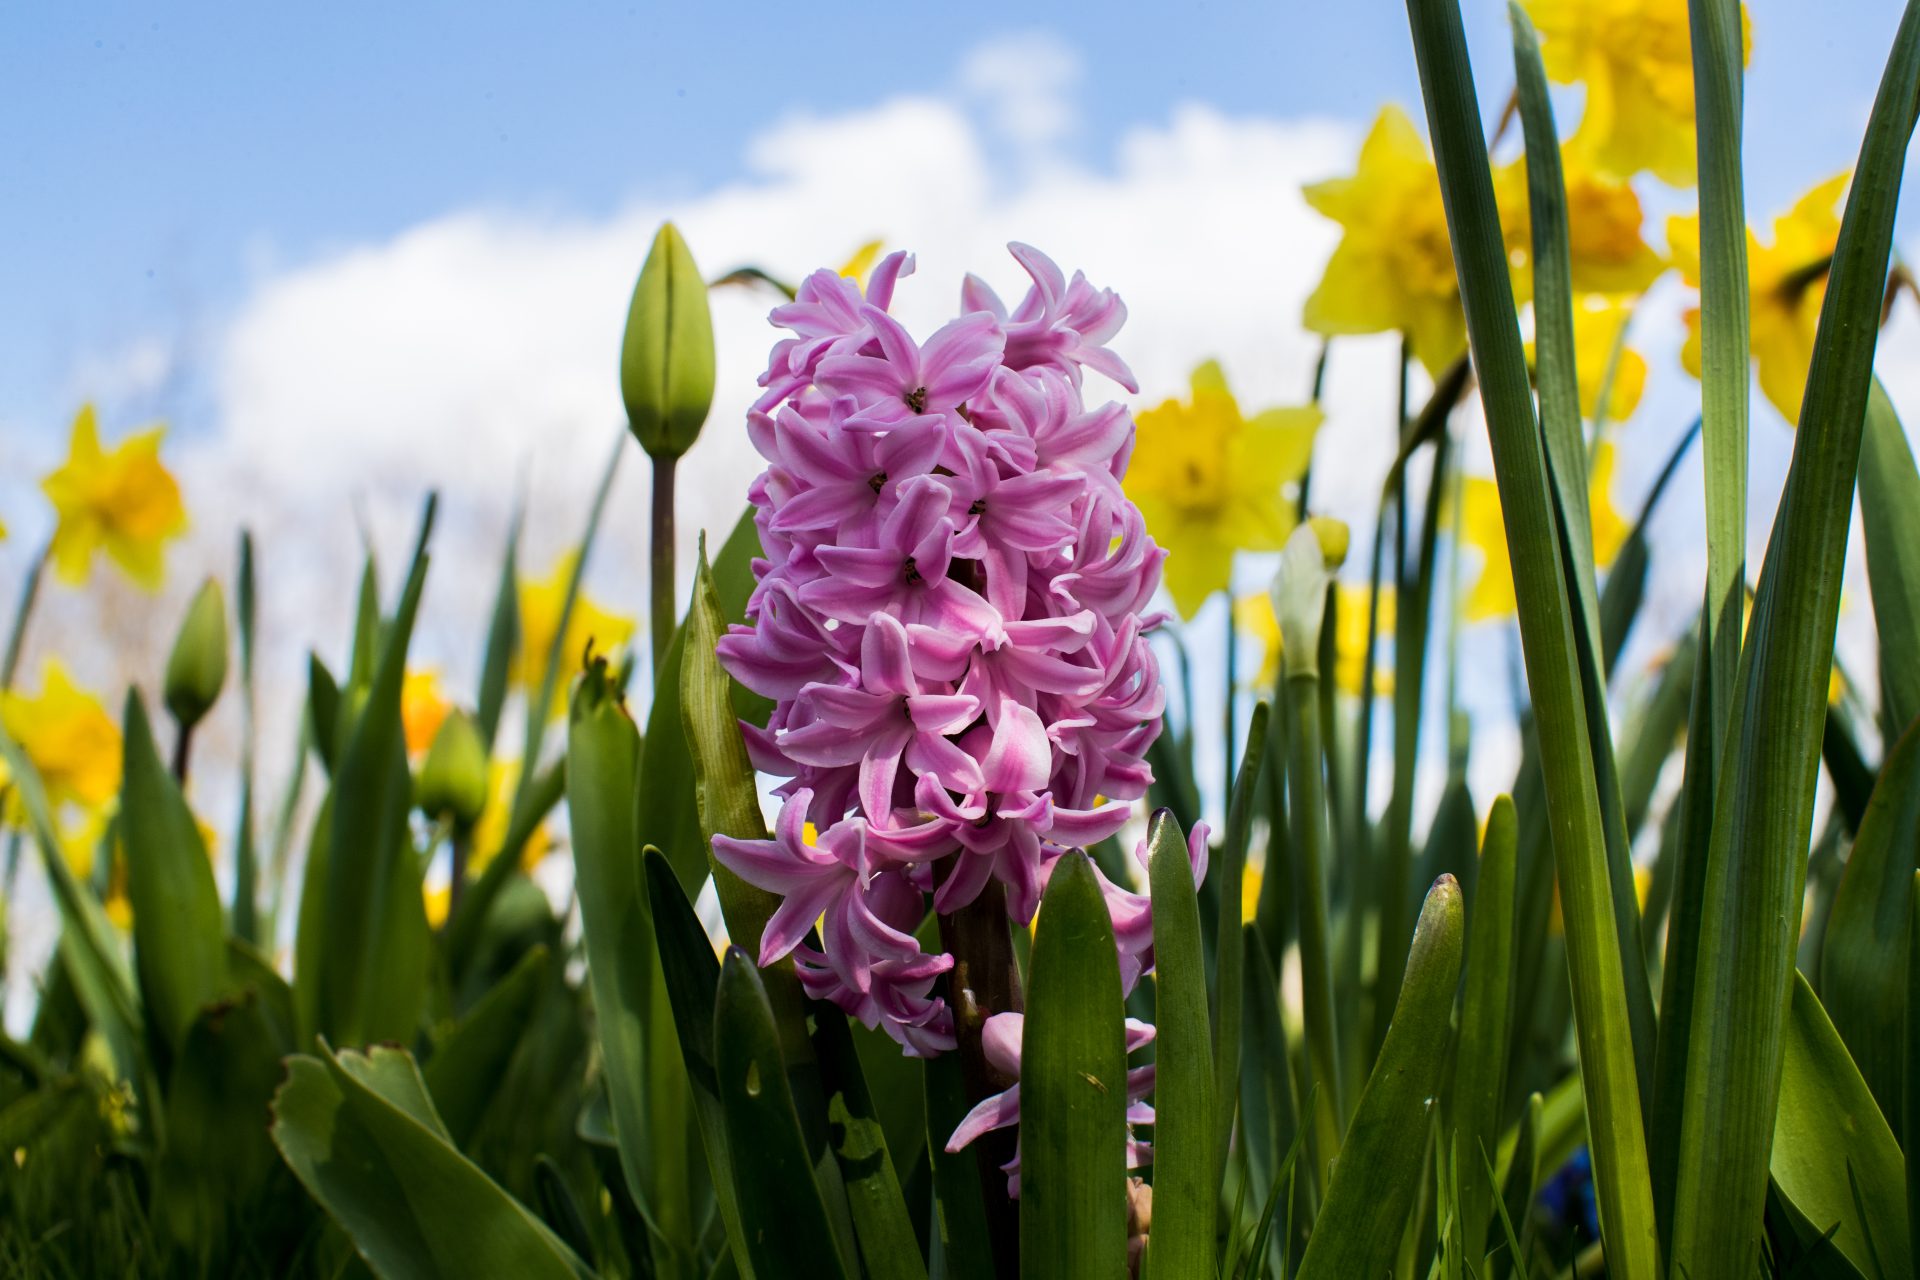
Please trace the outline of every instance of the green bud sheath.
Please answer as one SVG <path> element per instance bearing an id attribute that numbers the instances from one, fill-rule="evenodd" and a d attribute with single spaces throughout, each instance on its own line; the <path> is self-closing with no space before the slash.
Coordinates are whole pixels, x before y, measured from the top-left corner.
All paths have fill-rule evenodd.
<path id="1" fill-rule="evenodd" d="M 646 452 L 653 458 L 678 458 L 695 442 L 709 411 L 715 386 L 714 342 L 706 286 L 686 244 L 672 223 L 665 223 L 658 232 L 635 287 L 622 346 L 620 374 L 621 389 L 631 429 Z"/>

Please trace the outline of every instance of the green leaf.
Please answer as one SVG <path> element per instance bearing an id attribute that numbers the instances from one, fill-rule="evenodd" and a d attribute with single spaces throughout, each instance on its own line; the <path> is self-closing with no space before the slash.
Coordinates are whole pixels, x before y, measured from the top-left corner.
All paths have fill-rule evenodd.
<path id="1" fill-rule="evenodd" d="M 1905 1170 L 1900 1147 L 1823 1008 L 1802 975 L 1796 974 L 1786 1028 L 1780 1095 L 1769 1167 L 1782 1195 L 1820 1233 L 1838 1224 L 1829 1239 L 1870 1280 L 1887 1280 L 1914 1275 L 1907 1220 Z"/>
<path id="2" fill-rule="evenodd" d="M 1498 1209 L 1504 1236 L 1519 1223 L 1520 1245 L 1516 1255 L 1523 1260 L 1531 1256 L 1525 1244 L 1531 1236 L 1531 1208 L 1538 1194 L 1543 1165 L 1546 1110 L 1542 1095 L 1536 1092 L 1529 1095 L 1504 1179 Z M 1506 1268 L 1511 1274 L 1528 1275 L 1527 1269 L 1509 1262 Z"/>
<path id="3" fill-rule="evenodd" d="M 1489 1223 L 1494 1190 L 1485 1172 L 1485 1159 L 1497 1148 L 1505 1089 L 1504 1071 L 1511 1016 L 1514 925 L 1514 885 L 1518 822 L 1511 799 L 1500 795 L 1492 806 L 1480 856 L 1473 917 L 1468 926 L 1464 992 L 1455 1057 L 1452 1115 L 1455 1154 L 1458 1164 L 1461 1237 L 1469 1256 L 1479 1258 Z"/>
<path id="4" fill-rule="evenodd" d="M 133 910 L 136 966 L 150 1029 L 170 1053 L 176 1052 L 202 1008 L 218 998 L 227 983 L 224 918 L 210 861 L 195 821 L 176 782 L 160 760 L 139 692 L 129 689 L 124 714 L 122 823 L 128 878 L 127 893 Z"/>
<path id="5" fill-rule="evenodd" d="M 1457 0 L 1408 0 L 1408 8 L 1473 357 L 1489 432 L 1516 592 L 1527 680 L 1540 746 L 1539 754 L 1564 919 L 1576 1033 L 1593 1141 L 1595 1182 L 1610 1268 L 1630 1280 L 1657 1275 L 1658 1254 L 1638 1078 L 1608 852 L 1575 628 L 1582 625 L 1573 604 L 1544 443 L 1534 407 Z"/>
<path id="6" fill-rule="evenodd" d="M 1390 1027 L 1337 1159 L 1300 1268 L 1300 1278 L 1384 1276 L 1393 1269 L 1426 1165 L 1430 1106 L 1441 1081 L 1450 1029 L 1450 1018 L 1460 973 L 1465 931 L 1464 911 L 1458 886 L 1451 876 L 1442 876 L 1429 891 L 1414 934 L 1403 983 Z"/>
<path id="7" fill-rule="evenodd" d="M 924 1063 L 927 1123 L 927 1149 L 931 1161 L 935 1193 L 933 1210 L 934 1256 L 940 1264 L 935 1273 L 956 1280 L 991 1280 L 995 1276 L 992 1243 L 979 1167 L 971 1150 L 949 1154 L 945 1143 L 971 1109 L 959 1055 L 950 1052 L 928 1060 Z"/>
<path id="8" fill-rule="evenodd" d="M 411 1040 L 417 1026 L 425 992 L 430 945 L 418 870 L 407 826 L 413 796 L 399 717 L 405 658 L 425 580 L 428 546 L 437 500 L 428 497 L 407 580 L 396 616 L 378 646 L 365 704 L 348 730 L 329 793 L 320 909 L 313 918 L 303 909 L 301 925 L 320 928 L 324 941 L 308 941 L 304 954 L 318 957 L 317 1030 L 344 1044 Z"/>
<path id="9" fill-rule="evenodd" d="M 0 723 L 0 759 L 4 759 L 11 786 L 23 808 L 61 919 L 59 953 L 88 1022 L 104 1036 L 124 1077 L 137 1080 L 146 1078 L 142 1016 L 134 997 L 134 985 L 115 942 L 111 926 L 93 892 L 74 878 L 59 841 L 43 784 L 30 759 Z"/>
<path id="10" fill-rule="evenodd" d="M 713 1062 L 729 1148 L 753 1156 L 731 1164 L 747 1255 L 757 1276 L 787 1275 L 796 1261 L 804 1259 L 810 1273 L 824 1277 L 840 1276 L 856 1270 L 841 1253 L 817 1184 L 782 1060 L 780 1039 L 760 974 L 744 951 L 732 946 L 722 965 L 713 1011 Z"/>
<path id="11" fill-rule="evenodd" d="M 258 917 L 258 873 L 254 809 L 257 739 L 255 662 L 257 599 L 251 532 L 243 528 L 240 533 L 236 586 L 236 624 L 239 654 L 239 692 L 241 701 L 242 735 L 240 758 L 240 796 L 234 834 L 234 878 L 231 913 L 233 933 L 250 944 L 258 941 L 261 933 Z"/>
<path id="12" fill-rule="evenodd" d="M 1859 494 L 1868 576 L 1879 643 L 1883 718 L 1891 733 L 1897 735 L 1920 716 L 1920 478 L 1906 434 L 1883 387 L 1876 378 L 1868 403 L 1859 473 Z"/>
<path id="13" fill-rule="evenodd" d="M 584 1266 L 542 1222 L 460 1154 L 438 1128 L 409 1054 L 385 1048 L 371 1055 L 296 1056 L 287 1060 L 287 1078 L 274 1097 L 272 1137 L 295 1174 L 345 1232 L 376 1275 L 395 1278 L 495 1275 L 566 1280 L 589 1275 Z"/>
<path id="14" fill-rule="evenodd" d="M 727 1139 L 714 1054 L 715 1032 L 715 999 L 721 968 L 708 939 L 667 858 L 650 845 L 643 849 L 646 889 L 665 988 L 689 1086 L 692 1108 L 711 1174 L 722 1221 L 743 1274 L 752 1276 L 751 1263 L 734 1188 L 733 1163 Z"/>
<path id="15" fill-rule="evenodd" d="M 1265 775 L 1265 753 L 1269 735 L 1269 706 L 1262 700 L 1256 703 L 1250 718 L 1248 734 L 1230 797 L 1218 872 L 1219 902 L 1215 932 L 1217 996 L 1213 1008 L 1212 1072 L 1215 1113 L 1212 1120 L 1213 1162 L 1207 1178 L 1210 1188 L 1219 1188 L 1223 1177 L 1233 1125 L 1241 1049 L 1242 994 L 1246 956 L 1240 927 L 1243 916 L 1242 894 L 1245 863 L 1255 807 Z M 1175 843 L 1181 845 L 1180 862 L 1188 861 L 1183 843 L 1175 832 Z M 1195 971 L 1205 989 L 1204 959 Z M 1201 934 L 1194 937 L 1196 948 L 1205 946 Z"/>
<path id="16" fill-rule="evenodd" d="M 214 1259 L 240 1239 L 257 1203 L 277 1190 L 272 1176 L 280 1172 L 278 1158 L 261 1122 L 281 1078 L 285 1028 L 276 1029 L 260 992 L 248 991 L 235 999 L 212 1004 L 197 1014 L 185 1031 L 174 1058 L 166 1096 L 166 1146 L 156 1166 L 153 1184 L 158 1212 L 175 1244 L 196 1254 L 201 1266 L 211 1272 Z"/>
<path id="17" fill-rule="evenodd" d="M 1021 1155 L 1020 1254 L 1022 1275 L 1118 1277 L 1126 1273 L 1126 1069 L 1123 1004 L 1111 920 L 1087 855 L 1077 850 L 1064 854 L 1054 867 L 1039 912 L 1032 953 L 1021 1075 Z"/>
<path id="18" fill-rule="evenodd" d="M 308 667 L 308 693 L 306 714 L 311 730 L 313 747 L 324 769 L 331 775 L 338 749 L 341 693 L 334 676 L 317 655 L 310 653 Z"/>
<path id="19" fill-rule="evenodd" d="M 549 972 L 549 952 L 543 944 L 528 948 L 513 969 L 487 992 L 436 1046 L 421 1072 L 453 1145 L 466 1148 L 498 1088 L 532 1018 L 532 1011 Z"/>
<path id="20" fill-rule="evenodd" d="M 1699 1280 L 1748 1275 L 1756 1255 L 1780 1082 L 1780 1069 L 1845 551 L 1899 187 L 1920 97 L 1920 4 L 1909 4 L 1901 24 L 1856 168 L 1826 291 L 1788 478 L 1755 597 L 1750 636 L 1741 664 L 1740 698 L 1728 727 L 1730 763 L 1718 779 L 1703 895 L 1673 1219 L 1672 1261 Z"/>
<path id="21" fill-rule="evenodd" d="M 1246 1049 L 1241 1061 L 1239 1127 L 1249 1183 L 1256 1192 L 1265 1187 L 1272 1194 L 1287 1167 L 1283 1154 L 1298 1147 L 1304 1133 L 1295 1103 L 1290 1066 L 1291 1057 L 1277 980 L 1257 926 L 1247 926 Z M 1304 1221 L 1307 1216 L 1303 1182 L 1292 1200 L 1290 1221 Z M 1284 1239 L 1278 1242 L 1283 1251 L 1293 1243 Z"/>
<path id="22" fill-rule="evenodd" d="M 1297 916 L 1307 1070 L 1303 1071 L 1301 1089 L 1316 1099 L 1307 1121 L 1310 1185 L 1320 1187 L 1326 1168 L 1338 1151 L 1346 1117 L 1343 1099 L 1345 1083 L 1341 1067 L 1341 1038 L 1334 992 L 1327 889 L 1328 823 L 1322 783 L 1323 757 L 1320 740 L 1318 681 L 1313 673 L 1296 674 L 1289 669 L 1285 680 L 1291 718 L 1288 816 L 1292 827 L 1286 850 L 1291 858 Z"/>
<path id="23" fill-rule="evenodd" d="M 1908 969 L 1908 999 L 1906 1031 L 1904 1122 L 1902 1132 L 1902 1151 L 1907 1153 L 1906 1170 L 1907 1200 L 1911 1253 L 1920 1258 L 1920 873 L 1916 873 L 1909 893 L 1910 909 Z"/>
<path id="24" fill-rule="evenodd" d="M 709 871 L 694 791 L 693 773 L 682 716 L 682 629 L 677 630 L 658 669 L 642 750 L 641 774 L 647 784 L 641 789 L 638 822 L 639 839 L 665 852 L 688 895 L 697 894 Z M 751 509 L 743 513 L 713 563 L 712 582 L 726 623 L 741 623 L 754 584 L 750 561 L 762 553 Z M 766 713 L 747 704 L 755 696 L 735 686 L 736 706 L 757 723 L 765 723 Z"/>
<path id="25" fill-rule="evenodd" d="M 1899 740 L 1885 761 L 1843 871 L 1826 930 L 1820 968 L 1824 1004 L 1891 1126 L 1901 1125 L 1903 1110 L 1904 1022 L 1908 1005 L 1905 964 L 1910 923 L 1906 892 L 1920 854 L 1920 727 L 1917 723 Z"/>
<path id="26" fill-rule="evenodd" d="M 866 1275 L 879 1280 L 925 1280 L 927 1270 L 881 1125 L 871 1098 L 845 1015 L 835 1004 L 817 1001 L 813 1007 L 815 1026 L 814 1041 L 827 1094 L 829 1136 L 842 1174 Z"/>
<path id="27" fill-rule="evenodd" d="M 1182 1277 L 1212 1280 L 1215 1270 L 1215 1222 L 1220 1183 L 1215 1157 L 1224 1158 L 1224 1144 L 1218 1149 L 1217 1114 L 1224 1113 L 1231 1126 L 1233 1092 L 1216 1096 L 1198 901 L 1185 840 L 1166 809 L 1155 813 L 1149 827 L 1149 874 L 1153 911 L 1155 1038 L 1154 1210 L 1150 1250 L 1152 1274 L 1160 1280 Z M 1239 792 L 1250 792 L 1250 779 L 1259 777 L 1257 756 L 1265 745 L 1264 703 L 1256 709 L 1248 758 L 1242 761 Z M 1222 921 L 1223 956 L 1242 935 L 1235 922 Z M 1235 1053 L 1230 1084 L 1237 1084 L 1239 1061 Z M 1237 885 L 1237 870 L 1223 880 L 1223 888 Z M 1238 894 L 1230 889 L 1222 895 L 1237 902 Z M 1232 999 L 1242 1000 L 1237 980 Z"/>
<path id="28" fill-rule="evenodd" d="M 634 826 L 640 741 L 636 730 L 610 682 L 605 659 L 596 658 L 575 690 L 568 745 L 568 799 L 590 983 L 615 1132 L 628 1187 L 642 1213 L 660 1234 L 682 1250 L 692 1251 L 697 1237 L 687 1173 L 686 1081 L 683 1066 L 672 1052 L 651 1053 L 652 1045 L 664 1049 L 672 1022 L 656 957 L 651 914 L 641 886 L 639 849 Z"/>

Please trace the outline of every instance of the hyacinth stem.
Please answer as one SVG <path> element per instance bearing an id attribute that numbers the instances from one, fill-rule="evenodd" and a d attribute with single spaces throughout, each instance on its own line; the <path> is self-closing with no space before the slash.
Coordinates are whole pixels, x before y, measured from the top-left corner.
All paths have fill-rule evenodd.
<path id="1" fill-rule="evenodd" d="M 653 483 L 649 547 L 651 566 L 651 652 L 652 668 L 657 678 L 676 625 L 675 593 L 675 526 L 674 519 L 676 458 L 664 455 L 652 455 Z"/>
<path id="2" fill-rule="evenodd" d="M 994 1068 L 985 1057 L 981 1036 L 987 1018 L 998 1012 L 1024 1012 L 1024 996 L 1009 929 L 1004 889 L 998 880 L 990 880 L 974 901 L 955 912 L 938 916 L 942 948 L 952 955 L 955 963 L 947 976 L 949 1004 L 953 1010 L 956 1040 L 970 1106 L 1017 1083 Z M 1009 1128 L 984 1135 L 970 1146 L 976 1160 L 996 1265 L 1000 1274 L 1018 1274 L 1019 1245 L 1017 1205 L 1007 1196 L 1006 1179 L 1000 1168 L 1014 1157 L 1018 1130 Z"/>

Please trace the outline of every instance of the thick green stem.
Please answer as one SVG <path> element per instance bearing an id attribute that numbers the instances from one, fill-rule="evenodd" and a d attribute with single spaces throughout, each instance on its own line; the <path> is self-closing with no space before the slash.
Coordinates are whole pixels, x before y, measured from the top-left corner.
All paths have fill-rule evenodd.
<path id="1" fill-rule="evenodd" d="M 676 457 L 652 456 L 653 478 L 650 537 L 651 584 L 651 650 L 653 671 L 657 677 L 675 628 L 675 485 Z"/>

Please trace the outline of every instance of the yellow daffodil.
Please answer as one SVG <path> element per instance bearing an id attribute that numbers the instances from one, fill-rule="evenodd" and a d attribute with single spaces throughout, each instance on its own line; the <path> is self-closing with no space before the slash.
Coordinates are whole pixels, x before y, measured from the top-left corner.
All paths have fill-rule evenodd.
<path id="1" fill-rule="evenodd" d="M 59 660 L 48 657 L 43 666 L 40 692 L 33 696 L 11 691 L 0 693 L 0 722 L 33 764 L 45 788 L 49 804 L 56 810 L 69 802 L 89 811 L 103 807 L 119 792 L 122 750 L 120 730 L 96 697 L 75 685 Z M 12 812 L 9 819 L 17 820 L 20 814 Z"/>
<path id="2" fill-rule="evenodd" d="M 1640 293 L 1667 268 L 1664 259 L 1643 239 L 1644 214 L 1639 197 L 1627 181 L 1601 174 L 1576 151 L 1563 151 L 1563 171 L 1566 189 L 1568 245 L 1572 286 L 1576 293 L 1627 295 Z M 1530 269 L 1532 232 L 1526 167 L 1524 157 L 1494 172 L 1504 240 L 1513 266 L 1522 274 Z"/>
<path id="3" fill-rule="evenodd" d="M 1464 546 L 1477 550 L 1482 558 L 1478 574 L 1461 610 L 1466 621 L 1475 622 L 1513 615 L 1517 604 L 1497 485 L 1491 477 L 1464 476 L 1461 493 L 1461 535 Z M 1632 530 L 1629 522 L 1612 506 L 1611 491 L 1616 451 L 1610 441 L 1602 441 L 1595 451 L 1589 478 L 1590 501 L 1596 567 L 1609 567 Z"/>
<path id="4" fill-rule="evenodd" d="M 506 840 L 513 798 L 520 771 L 518 762 L 494 761 L 489 764 L 489 797 L 472 832 L 472 850 L 468 863 L 469 873 L 477 875 L 498 855 Z M 521 850 L 521 869 L 529 874 L 553 848 L 553 835 L 544 824 L 535 829 Z"/>
<path id="5" fill-rule="evenodd" d="M 1250 858 L 1243 866 L 1241 901 L 1242 924 L 1252 924 L 1256 919 L 1260 894 L 1263 882 L 1263 867 L 1255 864 Z"/>
<path id="6" fill-rule="evenodd" d="M 1579 126 L 1569 144 L 1602 172 L 1624 179 L 1645 170 L 1673 186 L 1688 187 L 1695 183 L 1696 151 L 1688 6 L 1671 0 L 1521 0 L 1541 36 L 1541 54 L 1549 78 L 1558 83 L 1579 83 L 1585 86 L 1585 102 Z M 1742 6 L 1743 62 L 1751 54 L 1751 35 Z"/>
<path id="7" fill-rule="evenodd" d="M 450 885 L 445 883 L 438 884 L 423 884 L 423 898 L 426 917 L 430 928 L 438 930 L 445 925 L 450 908 L 451 896 Z"/>
<path id="8" fill-rule="evenodd" d="M 1277 551 L 1295 524 L 1294 508 L 1286 493 L 1305 473 L 1323 413 L 1316 407 L 1268 409 L 1249 418 L 1244 417 L 1217 363 L 1209 361 L 1193 371 L 1189 401 L 1169 400 L 1138 415 L 1136 445 L 1124 483 L 1128 496 L 1140 507 L 1151 535 L 1169 551 L 1164 578 L 1180 615 L 1191 619 L 1208 597 L 1228 586 L 1233 555 L 1238 550 Z"/>
<path id="9" fill-rule="evenodd" d="M 1453 257 L 1435 165 L 1422 135 L 1403 111 L 1392 105 L 1383 109 L 1363 143 L 1353 175 L 1306 186 L 1304 196 L 1311 207 L 1341 225 L 1342 236 L 1316 289 L 1305 302 L 1303 321 L 1308 329 L 1328 336 L 1393 332 L 1406 334 L 1413 354 L 1429 371 L 1438 373 L 1466 350 L 1466 336 Z"/>
<path id="10" fill-rule="evenodd" d="M 519 589 L 520 640 L 512 669 L 513 679 L 526 690 L 537 689 L 544 677 L 547 659 L 559 626 L 560 614 L 579 554 L 577 550 L 562 555 L 545 581 L 522 583 Z M 634 619 L 613 614 L 597 605 L 582 591 L 575 600 L 559 655 L 561 681 L 551 714 L 558 716 L 564 713 L 566 677 L 577 669 L 590 640 L 595 654 L 611 655 L 628 643 L 635 631 Z"/>
<path id="11" fill-rule="evenodd" d="M 151 591 L 163 581 L 163 544 L 185 530 L 187 521 L 178 486 L 157 455 L 166 428 L 155 426 L 124 439 L 110 453 L 101 447 L 94 407 L 86 404 L 77 414 L 72 429 L 68 460 L 44 479 L 41 487 L 56 508 L 58 520 L 49 553 L 62 580 L 76 584 L 86 580 L 95 550 L 102 549 L 138 584 Z"/>
<path id="12" fill-rule="evenodd" d="M 1336 687 L 1350 696 L 1359 696 L 1364 677 L 1369 589 L 1365 584 L 1336 583 L 1336 665 L 1334 675 Z M 1244 642 L 1257 643 L 1261 648 L 1262 664 L 1253 686 L 1257 692 L 1270 693 L 1278 678 L 1282 649 L 1280 632 L 1270 593 L 1260 592 L 1240 597 L 1234 604 L 1235 621 Z M 1395 594 L 1391 584 L 1382 584 L 1377 641 L 1386 641 L 1395 626 Z M 1393 688 L 1393 671 L 1389 663 L 1376 663 L 1375 695 L 1389 696 Z"/>
<path id="13" fill-rule="evenodd" d="M 409 756 L 417 756 L 429 749 L 451 706 L 441 692 L 439 670 L 432 668 L 408 668 L 404 677 L 401 696 L 401 712 L 404 736 Z"/>
<path id="14" fill-rule="evenodd" d="M 884 240 L 874 239 L 863 244 L 839 267 L 838 274 L 858 282 L 863 282 L 879 258 L 885 244 Z"/>
<path id="15" fill-rule="evenodd" d="M 1606 422 L 1619 423 L 1630 417 L 1640 403 L 1648 370 L 1643 355 L 1630 347 L 1620 346 L 1611 384 L 1607 386 L 1608 371 L 1624 327 L 1631 316 L 1631 305 L 1595 295 L 1576 299 L 1573 312 L 1575 358 L 1581 414 L 1587 421 L 1600 417 L 1600 401 L 1604 385 L 1607 391 Z M 1535 357 L 1535 345 L 1528 342 L 1526 350 L 1530 363 Z"/>
<path id="16" fill-rule="evenodd" d="M 1749 229 L 1747 247 L 1750 303 L 1750 350 L 1763 392 L 1790 424 L 1797 422 L 1826 284 L 1826 267 L 1838 241 L 1841 205 L 1850 184 L 1850 174 L 1841 174 L 1816 186 L 1773 222 L 1771 243 L 1762 244 Z M 1686 283 L 1698 287 L 1700 280 L 1698 215 L 1670 218 L 1667 231 L 1672 253 Z M 1686 313 L 1688 336 L 1682 351 L 1682 364 L 1697 377 L 1701 367 L 1700 311 L 1696 306 Z"/>

